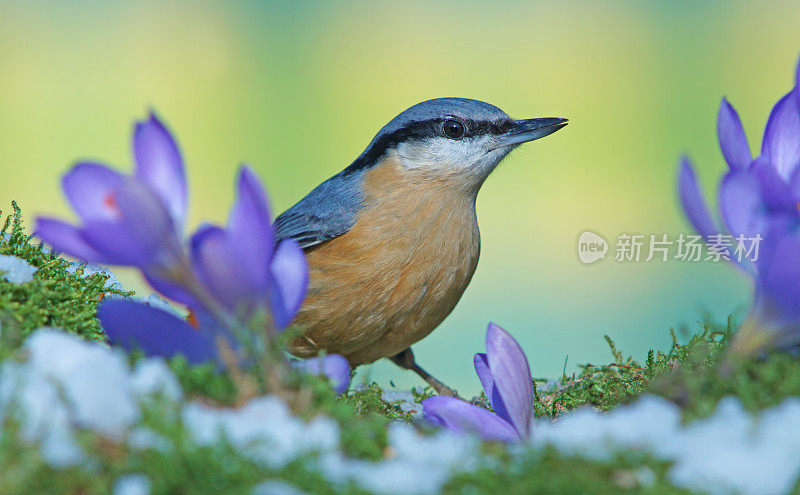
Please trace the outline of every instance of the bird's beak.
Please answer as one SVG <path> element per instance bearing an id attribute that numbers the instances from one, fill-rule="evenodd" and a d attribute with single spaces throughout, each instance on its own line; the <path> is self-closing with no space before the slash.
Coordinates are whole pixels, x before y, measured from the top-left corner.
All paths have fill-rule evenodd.
<path id="1" fill-rule="evenodd" d="M 567 125 L 569 119 L 561 118 L 537 118 L 533 119 L 518 120 L 514 121 L 514 128 L 508 132 L 498 136 L 490 149 L 513 146 L 544 137 L 553 133 Z"/>

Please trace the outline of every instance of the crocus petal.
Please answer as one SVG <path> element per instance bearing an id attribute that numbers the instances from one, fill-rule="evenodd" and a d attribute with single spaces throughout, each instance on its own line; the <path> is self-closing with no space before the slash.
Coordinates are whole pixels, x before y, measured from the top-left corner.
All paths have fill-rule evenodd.
<path id="1" fill-rule="evenodd" d="M 35 230 L 35 235 L 47 243 L 55 250 L 61 253 L 92 263 L 100 263 L 107 264 L 111 261 L 109 258 L 95 249 L 85 241 L 79 229 L 72 225 L 56 219 L 48 218 L 37 218 Z"/>
<path id="2" fill-rule="evenodd" d="M 773 108 L 767 124 L 762 145 L 762 152 L 783 179 L 788 181 L 794 171 L 800 163 L 800 121 L 800 107 L 798 107 L 798 91 L 795 89 L 782 98 L 778 102 Z"/>
<path id="3" fill-rule="evenodd" d="M 434 396 L 422 401 L 423 415 L 428 421 L 455 431 L 477 433 L 484 439 L 489 441 L 516 442 L 521 439 L 512 425 L 496 415 L 482 408 L 452 397 Z"/>
<path id="4" fill-rule="evenodd" d="M 346 391 L 350 383 L 350 368 L 349 363 L 346 358 L 337 354 L 332 354 L 321 357 L 313 358 L 302 360 L 293 360 L 291 363 L 294 367 L 307 373 L 326 376 L 332 383 L 338 395 Z"/>
<path id="5" fill-rule="evenodd" d="M 153 254 L 154 258 L 152 263 L 167 266 L 183 256 L 180 240 L 176 235 L 172 218 L 157 197 L 150 189 L 140 182 L 135 180 L 130 180 L 117 190 L 115 197 L 121 214 L 120 221 L 129 232 L 138 239 L 139 244 L 145 249 L 149 249 Z"/>
<path id="6" fill-rule="evenodd" d="M 107 256 L 111 264 L 127 265 L 145 268 L 156 266 L 168 266 L 181 256 L 179 242 L 175 237 L 171 220 L 160 202 L 148 188 L 137 180 L 129 179 L 114 192 L 114 200 L 120 213 L 119 220 L 88 220 L 82 230 L 82 236 L 93 248 Z"/>
<path id="7" fill-rule="evenodd" d="M 756 285 L 756 301 L 770 309 L 764 312 L 776 321 L 761 322 L 768 326 L 772 323 L 781 326 L 790 321 L 797 321 L 800 317 L 800 236 L 794 226 L 778 226 L 763 238 L 757 264 L 759 276 Z"/>
<path id="8" fill-rule="evenodd" d="M 474 357 L 474 366 L 492 408 L 499 416 L 509 422 L 511 422 L 511 419 L 500 394 L 494 383 L 494 379 L 491 373 L 488 362 L 488 356 L 484 353 L 476 353 Z"/>
<path id="9" fill-rule="evenodd" d="M 533 382 L 528 361 L 522 349 L 513 337 L 497 325 L 490 323 L 487 330 L 486 343 L 488 362 L 494 381 L 494 385 L 501 396 L 512 424 L 521 437 L 528 437 L 533 413 Z"/>
<path id="10" fill-rule="evenodd" d="M 135 164 L 135 176 L 146 184 L 157 194 L 169 213 L 177 232 L 181 231 L 185 222 L 187 206 L 187 187 L 184 167 L 180 152 L 176 143 L 169 132 L 152 112 L 147 121 L 136 123 L 133 139 L 133 149 Z"/>
<path id="11" fill-rule="evenodd" d="M 800 166 L 793 174 L 790 180 L 789 186 L 790 190 L 790 195 L 792 198 L 796 198 L 800 199 Z"/>
<path id="12" fill-rule="evenodd" d="M 727 173 L 721 184 L 719 204 L 722 216 L 729 232 L 735 236 L 742 235 L 751 237 L 757 234 L 763 235 L 767 220 L 766 215 L 766 207 L 762 200 L 760 182 L 752 173 L 737 171 Z"/>
<path id="13" fill-rule="evenodd" d="M 168 278 L 156 272 L 145 270 L 143 274 L 150 286 L 164 296 L 181 304 L 191 307 L 197 307 L 200 305 L 195 298 L 179 284 Z"/>
<path id="14" fill-rule="evenodd" d="M 798 62 L 796 68 L 796 74 L 795 79 L 796 77 L 795 85 L 795 89 L 796 91 L 800 90 L 800 59 L 799 57 Z"/>
<path id="15" fill-rule="evenodd" d="M 721 149 L 726 161 L 731 169 L 746 169 L 749 165 L 752 158 L 745 133 L 739 117 L 736 111 L 724 97 L 723 97 L 718 114 L 717 129 L 719 142 Z"/>
<path id="16" fill-rule="evenodd" d="M 62 185 L 65 196 L 78 215 L 84 222 L 93 219 L 100 219 L 111 220 L 119 217 L 119 212 L 113 196 L 114 190 L 121 186 L 125 179 L 123 175 L 105 166 L 93 163 L 79 163 L 70 170 L 62 179 Z"/>
<path id="17" fill-rule="evenodd" d="M 248 300 L 252 301 L 261 297 L 254 288 L 247 283 L 251 279 L 245 274 L 248 268 L 239 261 L 231 250 L 226 231 L 216 226 L 206 225 L 199 228 L 191 238 L 192 261 L 195 273 L 215 298 L 230 309 L 234 309 Z"/>
<path id="18" fill-rule="evenodd" d="M 701 191 L 694 170 L 689 161 L 685 156 L 681 161 L 679 169 L 679 177 L 678 181 L 679 189 L 679 193 L 681 205 L 687 217 L 697 233 L 705 237 L 718 231 Z"/>
<path id="19" fill-rule="evenodd" d="M 292 239 L 282 240 L 276 250 L 270 266 L 270 271 L 273 282 L 271 302 L 272 315 L 276 328 L 281 329 L 289 325 L 299 310 L 305 296 L 308 285 L 308 268 L 304 253 L 297 242 Z"/>
<path id="20" fill-rule="evenodd" d="M 107 264 L 142 267 L 149 265 L 154 258 L 153 253 L 148 244 L 140 242 L 140 238 L 136 236 L 125 226 L 118 222 L 97 220 L 89 222 L 81 229 L 81 236 L 92 248 L 100 252 L 107 260 Z"/>
<path id="21" fill-rule="evenodd" d="M 247 167 L 242 167 L 239 174 L 237 197 L 229 216 L 228 229 L 231 239 L 235 241 L 232 246 L 235 250 L 242 263 L 248 267 L 247 273 L 252 280 L 252 285 L 266 287 L 268 280 L 269 259 L 271 258 L 274 244 L 269 209 L 265 193 L 255 174 Z"/>
<path id="22" fill-rule="evenodd" d="M 749 170 L 757 179 L 760 185 L 761 198 L 768 211 L 772 213 L 790 213 L 796 216 L 797 208 L 797 196 L 794 195 L 791 184 L 781 177 L 775 169 L 769 163 L 765 157 L 760 157 L 754 161 Z"/>
<path id="23" fill-rule="evenodd" d="M 97 312 L 98 318 L 112 345 L 118 345 L 130 351 L 139 349 L 149 356 L 161 356 L 169 358 L 178 354 L 184 355 L 189 363 L 197 364 L 216 360 L 217 356 L 214 345 L 184 321 L 164 311 L 145 304 L 124 300 L 105 300 L 100 303 Z"/>
<path id="24" fill-rule="evenodd" d="M 484 390 L 491 402 L 490 392 L 493 388 L 493 378 L 489 369 L 488 363 L 488 359 L 485 353 L 476 353 L 473 360 L 475 369 Z"/>

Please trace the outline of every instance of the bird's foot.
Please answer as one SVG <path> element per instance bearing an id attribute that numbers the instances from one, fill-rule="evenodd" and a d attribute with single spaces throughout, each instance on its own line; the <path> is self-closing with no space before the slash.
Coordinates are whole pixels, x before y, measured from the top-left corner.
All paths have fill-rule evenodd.
<path id="1" fill-rule="evenodd" d="M 437 379 L 429 375 L 428 374 L 428 378 L 424 380 L 435 390 L 438 395 L 443 395 L 461 399 L 457 391 L 447 386 L 443 383 Z"/>
<path id="2" fill-rule="evenodd" d="M 412 350 L 409 348 L 390 358 L 394 363 L 403 368 L 413 371 L 429 384 L 439 395 L 443 395 L 461 399 L 456 390 L 449 387 L 426 371 L 416 363 Z"/>

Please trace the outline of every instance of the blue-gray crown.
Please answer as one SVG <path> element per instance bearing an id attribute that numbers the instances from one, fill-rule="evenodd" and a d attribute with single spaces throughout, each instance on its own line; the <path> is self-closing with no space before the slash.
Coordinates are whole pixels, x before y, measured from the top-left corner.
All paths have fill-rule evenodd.
<path id="1" fill-rule="evenodd" d="M 437 128 L 435 124 L 452 116 L 472 124 L 471 128 L 476 132 L 490 132 L 497 133 L 504 132 L 512 122 L 511 118 L 498 107 L 482 101 L 464 98 L 447 97 L 428 100 L 415 105 L 402 112 L 385 125 L 376 135 L 361 155 L 343 172 L 350 173 L 373 165 L 388 149 L 407 139 L 416 139 L 434 136 Z"/>
<path id="2" fill-rule="evenodd" d="M 501 122 L 510 120 L 509 116 L 498 107 L 482 101 L 464 98 L 447 97 L 428 100 L 417 104 L 400 113 L 382 128 L 374 138 L 373 143 L 385 135 L 396 131 L 415 123 L 441 119 L 451 116 L 477 122 Z"/>

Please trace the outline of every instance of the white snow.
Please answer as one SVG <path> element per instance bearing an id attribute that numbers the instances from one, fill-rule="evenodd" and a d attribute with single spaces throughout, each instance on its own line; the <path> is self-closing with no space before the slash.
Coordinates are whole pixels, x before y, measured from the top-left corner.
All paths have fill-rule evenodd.
<path id="1" fill-rule="evenodd" d="M 424 436 L 417 432 L 415 428 L 406 424 L 396 423 L 389 426 L 389 458 L 376 463 L 365 461 L 348 459 L 338 453 L 322 456 L 319 461 L 322 472 L 331 480 L 339 484 L 354 481 L 363 488 L 382 495 L 400 494 L 421 495 L 438 493 L 445 482 L 455 473 L 476 467 L 478 463 L 478 441 L 473 437 L 442 430 L 431 436 Z"/>
<path id="2" fill-rule="evenodd" d="M 154 450 L 164 452 L 169 450 L 172 445 L 168 439 L 161 435 L 144 426 L 139 426 L 131 431 L 126 438 L 127 444 L 130 447 L 137 450 Z"/>
<path id="3" fill-rule="evenodd" d="M 678 406 L 659 398 L 646 396 L 631 405 L 620 407 L 605 415 L 586 408 L 565 415 L 553 422 L 536 421 L 533 443 L 537 445 L 550 444 L 563 452 L 583 454 L 593 458 L 609 458 L 615 450 L 625 448 L 646 450 L 658 457 L 675 462 L 668 474 L 670 479 L 676 485 L 713 494 L 739 493 L 765 495 L 789 493 L 800 475 L 800 399 L 792 398 L 755 416 L 746 412 L 736 398 L 723 398 L 712 417 L 681 426 Z"/>
<path id="4" fill-rule="evenodd" d="M 19 411 L 25 420 L 21 423 L 21 438 L 29 442 L 39 441 L 41 454 L 44 460 L 54 467 L 64 467 L 81 463 L 85 457 L 75 440 L 71 430 L 69 410 L 60 399 L 59 393 L 54 384 L 40 375 L 29 373 L 22 367 L 6 362 L 0 370 L 0 417 L 5 418 L 7 414 Z"/>
<path id="5" fill-rule="evenodd" d="M 675 432 L 680 425 L 680 411 L 675 405 L 663 399 L 647 395 L 630 406 L 619 407 L 606 415 L 587 407 L 562 416 L 557 421 L 535 421 L 533 427 L 533 443 L 538 445 L 549 443 L 563 450 L 602 460 L 610 458 L 613 453 L 612 446 L 638 449 L 658 445 L 662 439 Z M 634 425 L 643 426 L 637 429 Z"/>
<path id="6" fill-rule="evenodd" d="M 236 447 L 245 455 L 272 468 L 281 467 L 307 452 L 328 452 L 338 450 L 339 434 L 338 424 L 329 418 L 317 417 L 307 423 L 292 415 L 285 404 L 277 397 L 263 396 L 254 399 L 238 409 L 219 409 L 195 402 L 187 404 L 184 408 L 182 416 L 184 424 L 200 445 L 211 445 L 223 437 Z"/>
<path id="7" fill-rule="evenodd" d="M 4 278 L 11 283 L 20 284 L 29 282 L 33 280 L 33 276 L 37 269 L 26 261 L 18 257 L 10 255 L 0 255 L 0 277 Z"/>
<path id="8" fill-rule="evenodd" d="M 114 437 L 133 424 L 139 417 L 139 411 L 131 389 L 130 372 L 124 353 L 82 340 L 78 337 L 53 329 L 40 329 L 28 338 L 24 345 L 30 356 L 27 364 L 30 376 L 39 376 L 55 384 L 64 397 L 64 402 L 71 411 L 72 418 L 79 426 Z"/>
<path id="9" fill-rule="evenodd" d="M 675 443 L 681 451 L 676 463 L 670 474 L 671 481 L 681 486 L 696 487 L 711 493 L 727 493 L 726 486 L 741 493 L 764 494 L 780 494 L 789 492 L 800 474 L 800 399 L 790 399 L 754 418 L 742 408 L 737 400 L 729 398 L 720 403 L 714 416 L 694 423 L 682 431 Z"/>
<path id="10" fill-rule="evenodd" d="M 114 484 L 112 494 L 115 495 L 149 495 L 150 491 L 150 480 L 145 474 L 130 474 L 129 475 L 125 475 L 117 479 Z"/>
<path id="11" fill-rule="evenodd" d="M 137 395 L 141 397 L 150 396 L 161 394 L 168 399 L 174 401 L 181 401 L 183 394 L 179 382 L 168 366 L 165 360 L 161 356 L 139 361 L 134 368 L 131 378 L 131 383 L 132 391 Z"/>
<path id="12" fill-rule="evenodd" d="M 150 359 L 141 361 L 133 371 L 129 368 L 125 355 L 120 351 L 98 343 L 93 343 L 53 328 L 41 328 L 33 333 L 26 341 L 23 348 L 29 358 L 25 362 L 4 361 L 0 367 L 0 418 L 12 413 L 21 418 L 22 438 L 30 442 L 41 442 L 41 449 L 44 460 L 56 468 L 81 463 L 86 456 L 74 440 L 74 427 L 90 430 L 118 440 L 139 421 L 140 415 L 139 401 L 150 399 L 153 393 L 161 391 L 166 398 L 179 398 L 181 394 L 177 381 L 162 360 Z"/>
<path id="13" fill-rule="evenodd" d="M 268 480 L 261 483 L 254 488 L 251 495 L 304 495 L 307 493 L 290 484 L 280 480 Z"/>

